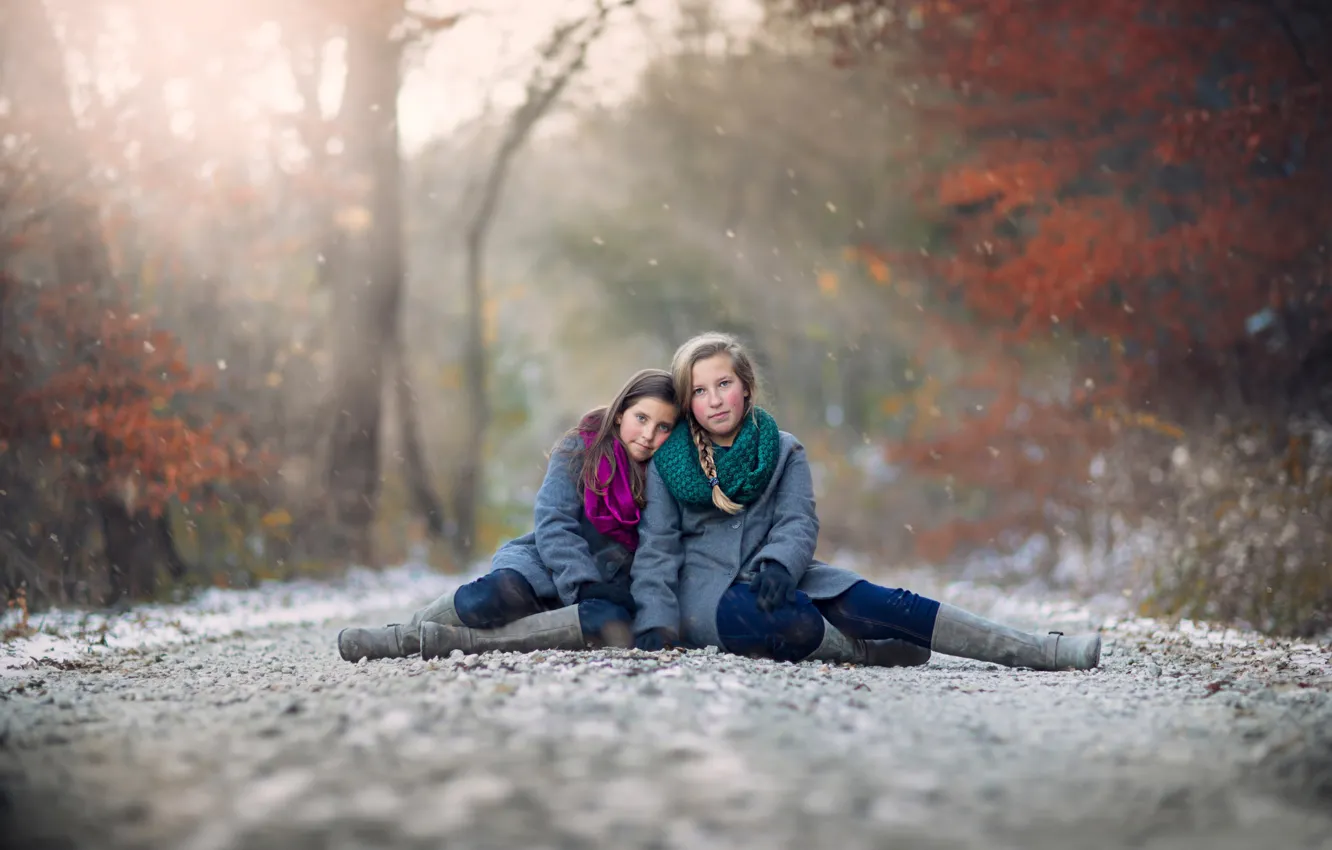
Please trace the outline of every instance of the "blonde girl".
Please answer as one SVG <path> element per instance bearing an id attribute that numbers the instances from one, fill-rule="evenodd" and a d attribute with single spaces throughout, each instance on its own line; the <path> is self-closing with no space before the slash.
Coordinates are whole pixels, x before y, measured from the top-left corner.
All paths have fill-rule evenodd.
<path id="1" fill-rule="evenodd" d="M 659 449 L 647 473 L 647 505 L 639 527 L 639 545 L 632 568 L 632 592 L 638 607 L 635 624 L 637 646 L 652 650 L 674 642 L 694 646 L 715 645 L 729 652 L 794 661 L 806 659 L 847 661 L 888 666 L 925 663 L 931 651 L 1005 665 L 1045 670 L 1094 668 L 1099 662 L 1101 637 L 1028 634 L 903 589 L 878 586 L 849 571 L 824 564 L 814 559 L 819 527 L 809 466 L 802 445 L 758 404 L 758 378 L 751 358 L 734 336 L 707 332 L 684 343 L 673 356 L 672 373 L 684 420 Z"/>

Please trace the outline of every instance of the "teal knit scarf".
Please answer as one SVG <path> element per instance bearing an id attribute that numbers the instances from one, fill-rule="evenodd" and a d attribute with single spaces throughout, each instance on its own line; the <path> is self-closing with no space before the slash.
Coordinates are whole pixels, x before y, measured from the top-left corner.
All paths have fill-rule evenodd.
<path id="1" fill-rule="evenodd" d="M 743 425 L 733 444 L 717 461 L 717 480 L 724 493 L 732 500 L 742 505 L 751 504 L 763 493 L 774 474 L 780 451 L 779 430 L 774 418 L 762 408 L 754 408 L 753 412 L 745 416 Z M 697 506 L 712 506 L 712 486 L 699 461 L 698 452 L 686 423 L 681 422 L 654 456 L 654 463 L 668 489 L 679 503 Z"/>

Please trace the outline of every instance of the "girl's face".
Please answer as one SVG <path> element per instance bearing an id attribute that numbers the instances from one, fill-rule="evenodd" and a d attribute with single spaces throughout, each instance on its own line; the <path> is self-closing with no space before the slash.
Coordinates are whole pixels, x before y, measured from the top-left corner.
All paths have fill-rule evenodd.
<path id="1" fill-rule="evenodd" d="M 692 368 L 693 384 L 690 401 L 690 410 L 695 420 L 712 438 L 715 444 L 722 446 L 730 446 L 741 427 L 749 392 L 735 373 L 733 360 L 729 354 L 722 353 L 697 361 Z"/>
<path id="2" fill-rule="evenodd" d="M 624 444 L 631 459 L 643 464 L 651 459 L 670 434 L 678 417 L 677 406 L 652 397 L 643 397 L 638 399 L 621 414 L 616 417 L 617 435 Z"/>

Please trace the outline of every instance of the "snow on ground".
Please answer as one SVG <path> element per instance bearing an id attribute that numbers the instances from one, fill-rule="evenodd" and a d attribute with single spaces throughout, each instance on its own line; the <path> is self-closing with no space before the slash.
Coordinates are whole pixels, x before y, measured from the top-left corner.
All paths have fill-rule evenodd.
<path id="1" fill-rule="evenodd" d="M 418 562 L 380 571 L 357 568 L 338 581 L 270 581 L 252 589 L 208 589 L 182 604 L 145 604 L 120 614 L 56 609 L 32 615 L 29 623 L 36 633 L 0 643 L 0 678 L 35 668 L 37 659 L 63 661 L 116 649 L 143 649 L 178 645 L 280 625 L 317 624 L 387 611 L 407 612 L 485 571 L 487 564 L 479 563 L 466 575 L 443 575 Z M 1099 628 L 1107 635 L 1146 637 L 1169 635 L 1198 647 L 1219 650 L 1222 654 L 1238 652 L 1281 654 L 1287 664 L 1316 667 L 1326 663 L 1332 635 L 1316 641 L 1295 642 L 1268 638 L 1257 633 L 1184 620 L 1177 623 L 1135 616 L 1125 600 L 1110 593 L 1083 602 L 1036 589 L 1003 589 L 983 581 L 945 581 L 936 572 L 923 568 L 876 575 L 872 564 L 840 552 L 832 561 L 874 578 L 969 608 L 1006 623 L 1038 629 L 1059 629 L 1071 633 Z M 18 624 L 18 613 L 10 610 L 0 621 L 0 627 L 8 629 Z"/>
<path id="2" fill-rule="evenodd" d="M 144 604 L 120 613 L 104 613 L 70 609 L 54 609 L 30 615 L 29 625 L 36 633 L 0 643 L 0 677 L 9 676 L 43 658 L 62 661 L 115 649 L 142 649 L 182 644 L 279 625 L 317 624 L 366 612 L 400 608 L 406 611 L 474 577 L 470 575 L 443 575 L 418 562 L 380 571 L 354 567 L 340 581 L 268 581 L 253 589 L 207 589 L 188 602 L 177 604 Z M 10 609 L 0 621 L 0 628 L 9 629 L 19 624 L 19 612 Z"/>

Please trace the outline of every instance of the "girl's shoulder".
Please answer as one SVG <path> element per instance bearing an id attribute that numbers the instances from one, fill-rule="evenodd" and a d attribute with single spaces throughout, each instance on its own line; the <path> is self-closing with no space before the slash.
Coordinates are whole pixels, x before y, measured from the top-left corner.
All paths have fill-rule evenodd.
<path id="1" fill-rule="evenodd" d="M 782 430 L 778 431 L 781 449 L 784 455 L 792 450 L 803 449 L 803 445 L 795 435 L 789 432 Z"/>
<path id="2" fill-rule="evenodd" d="M 554 473 L 566 474 L 575 477 L 581 472 L 586 452 L 586 446 L 581 436 L 576 433 L 566 435 L 558 441 L 551 451 L 547 471 L 548 475 Z"/>
<path id="3" fill-rule="evenodd" d="M 585 448 L 585 444 L 580 435 L 576 433 L 567 433 L 559 439 L 552 450 L 552 455 L 559 454 L 563 455 L 576 454 L 581 454 Z"/>

